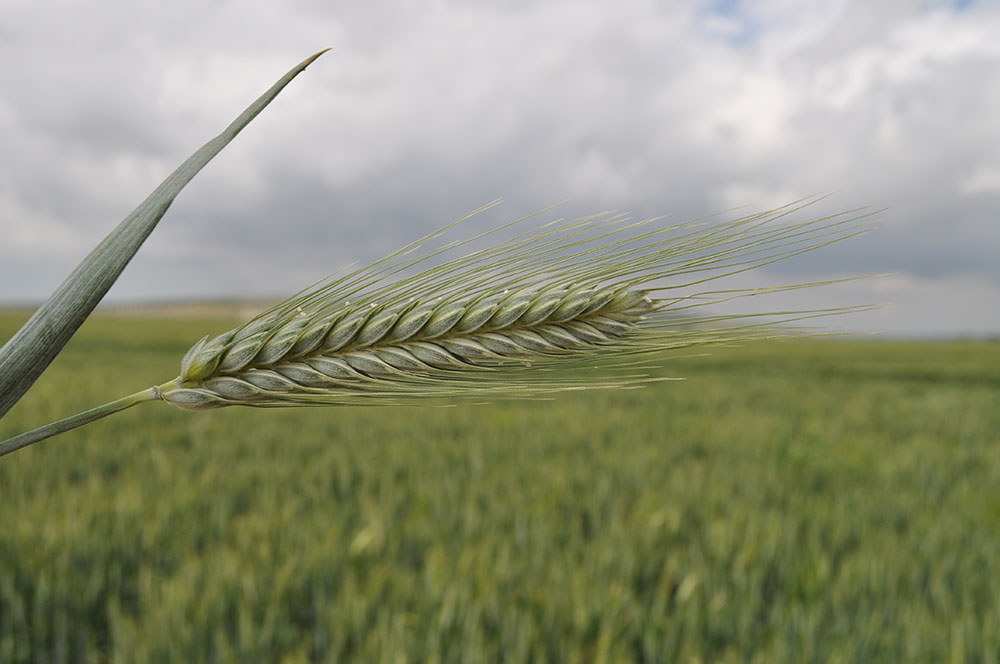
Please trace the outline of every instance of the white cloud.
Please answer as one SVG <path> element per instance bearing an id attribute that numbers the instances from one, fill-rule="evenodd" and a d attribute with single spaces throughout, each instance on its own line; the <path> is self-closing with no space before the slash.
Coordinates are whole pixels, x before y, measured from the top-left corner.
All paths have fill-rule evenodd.
<path id="1" fill-rule="evenodd" d="M 961 193 L 967 195 L 990 194 L 1000 194 L 1000 167 L 980 167 L 964 178 L 959 181 L 958 188 Z"/>

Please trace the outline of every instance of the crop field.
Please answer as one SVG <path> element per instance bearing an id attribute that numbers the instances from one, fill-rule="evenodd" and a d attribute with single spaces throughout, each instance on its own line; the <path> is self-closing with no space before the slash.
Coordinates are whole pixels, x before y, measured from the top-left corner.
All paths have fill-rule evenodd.
<path id="1" fill-rule="evenodd" d="M 663 375 L 687 378 L 638 390 L 564 393 L 555 399 L 454 407 L 177 410 L 160 403 L 147 404 L 0 459 L 0 662 L 982 662 L 1000 662 L 1000 343 L 910 343 L 854 338 L 771 343 L 678 354 L 664 361 Z M 89 321 L 25 398 L 0 423 L 0 439 L 173 378 L 190 343 L 227 328 L 230 321 L 98 317 Z M 0 316 L 0 339 L 7 339 L 23 318 Z"/>

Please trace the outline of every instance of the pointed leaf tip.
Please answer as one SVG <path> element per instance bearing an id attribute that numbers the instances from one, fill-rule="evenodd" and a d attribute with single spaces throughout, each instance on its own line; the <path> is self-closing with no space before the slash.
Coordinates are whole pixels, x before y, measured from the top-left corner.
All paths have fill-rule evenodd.
<path id="1" fill-rule="evenodd" d="M 314 54 L 295 66 L 252 103 L 218 135 L 201 147 L 175 170 L 86 257 L 30 319 L 0 350 L 0 418 L 14 405 L 42 373 L 89 315 L 113 284 L 183 188 L 211 160 L 282 91 L 284 87 L 329 48 Z"/>

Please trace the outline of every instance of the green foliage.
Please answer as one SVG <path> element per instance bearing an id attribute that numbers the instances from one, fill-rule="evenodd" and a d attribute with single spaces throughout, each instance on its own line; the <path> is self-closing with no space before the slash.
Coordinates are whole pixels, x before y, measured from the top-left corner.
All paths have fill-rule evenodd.
<path id="1" fill-rule="evenodd" d="M 26 448 L 0 465 L 0 662 L 67 661 L 437 661 L 992 662 L 1000 654 L 1000 344 L 795 341 L 667 360 L 667 375 L 687 376 L 687 383 L 659 383 L 640 390 L 567 393 L 553 400 L 442 408 L 257 410 L 229 409 L 191 414 L 154 403 L 68 434 L 60 445 Z M 146 386 L 150 376 L 172 375 L 191 339 L 232 325 L 96 318 L 88 321 L 30 393 L 0 422 L 0 437 Z M 0 318 L 0 339 L 16 330 L 15 320 Z"/>

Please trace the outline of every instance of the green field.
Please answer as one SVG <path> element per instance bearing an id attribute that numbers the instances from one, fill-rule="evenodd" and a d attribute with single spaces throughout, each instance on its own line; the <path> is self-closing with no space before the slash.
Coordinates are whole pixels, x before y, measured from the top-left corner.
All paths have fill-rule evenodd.
<path id="1" fill-rule="evenodd" d="M 556 399 L 451 408 L 232 409 L 188 414 L 159 403 L 145 405 L 0 459 L 0 662 L 329 662 L 1000 662 L 1000 343 L 901 343 L 827 340 L 760 344 L 667 360 L 663 374 L 688 378 L 631 391 L 570 393 Z M 88 323 L 30 392 L 0 424 L 1 438 L 172 378 L 189 344 L 226 323 L 98 318 Z M 7 339 L 20 321 L 0 317 L 0 338 Z"/>

